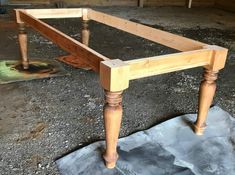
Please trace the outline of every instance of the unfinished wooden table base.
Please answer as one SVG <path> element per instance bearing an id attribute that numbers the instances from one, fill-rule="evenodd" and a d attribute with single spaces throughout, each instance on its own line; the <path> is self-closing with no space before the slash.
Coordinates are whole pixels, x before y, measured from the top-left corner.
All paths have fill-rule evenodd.
<path id="1" fill-rule="evenodd" d="M 122 92 L 128 88 L 130 80 L 176 71 L 203 66 L 204 68 L 203 80 L 200 86 L 198 112 L 198 116 L 195 123 L 194 132 L 201 136 L 206 126 L 206 117 L 214 96 L 216 88 L 216 82 L 218 71 L 224 67 L 227 55 L 227 49 L 214 45 L 210 45 L 170 33 L 133 22 L 109 15 L 91 9 L 81 8 L 69 9 L 16 9 L 16 19 L 19 26 L 19 40 L 22 59 L 22 65 L 24 69 L 28 69 L 27 44 L 27 36 L 24 25 L 28 25 L 56 44 L 76 58 L 80 59 L 79 62 L 83 63 L 99 74 L 100 78 L 100 82 L 105 91 L 104 119 L 106 138 L 106 150 L 103 157 L 106 163 L 106 168 L 114 168 L 118 157 L 116 149 L 117 145 L 122 116 Z M 100 54 L 88 47 L 89 41 L 89 34 L 88 23 L 90 19 L 124 31 L 175 49 L 181 51 L 180 53 L 144 58 L 128 61 L 123 61 L 118 59 L 112 60 Z M 80 42 L 68 36 L 42 21 L 39 19 L 54 18 L 75 18 L 73 17 L 82 18 L 83 22 L 82 37 L 82 41 Z"/>

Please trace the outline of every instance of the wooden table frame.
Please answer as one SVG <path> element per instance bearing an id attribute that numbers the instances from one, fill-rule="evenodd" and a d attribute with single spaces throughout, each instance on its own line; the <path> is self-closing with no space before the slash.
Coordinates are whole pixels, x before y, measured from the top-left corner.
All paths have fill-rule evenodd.
<path id="1" fill-rule="evenodd" d="M 170 33 L 116 17 L 99 12 L 91 9 L 81 8 L 75 8 L 73 9 L 16 9 L 16 20 L 19 26 L 19 41 L 22 59 L 22 64 L 25 70 L 29 67 L 29 61 L 27 55 L 27 35 L 25 29 L 26 24 L 34 29 L 72 55 L 78 59 L 83 63 L 87 64 L 91 69 L 100 75 L 100 82 L 105 91 L 104 119 L 106 139 L 106 150 L 103 157 L 107 168 L 114 168 L 118 157 L 116 150 L 121 123 L 122 113 L 122 92 L 128 88 L 130 79 L 131 80 L 181 70 L 202 66 L 204 67 L 204 78 L 200 86 L 198 117 L 194 125 L 194 132 L 201 136 L 206 126 L 206 117 L 214 96 L 216 87 L 215 81 L 217 78 L 218 71 L 224 67 L 227 55 L 227 49 L 214 45 L 210 45 Z M 124 31 L 175 49 L 182 52 L 173 54 L 137 59 L 128 61 L 124 61 L 117 59 L 112 60 L 100 54 L 88 47 L 89 39 L 88 21 L 93 20 Z M 82 36 L 82 41 L 80 42 L 68 36 L 42 21 L 39 19 L 54 18 L 75 18 L 73 17 L 82 18 L 83 23 Z"/>

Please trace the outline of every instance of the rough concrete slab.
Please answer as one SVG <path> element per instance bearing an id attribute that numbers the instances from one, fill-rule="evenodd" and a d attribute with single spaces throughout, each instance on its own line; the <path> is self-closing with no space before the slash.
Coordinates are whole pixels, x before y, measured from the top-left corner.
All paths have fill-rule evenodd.
<path id="1" fill-rule="evenodd" d="M 228 113 L 224 111 L 220 108 L 215 106 L 209 111 L 207 122 L 208 126 L 203 136 L 198 136 L 194 134 L 191 128 L 191 124 L 196 120 L 196 114 L 185 115 L 166 121 L 147 130 L 138 132 L 125 138 L 119 139 L 119 147 L 118 151 L 120 157 L 114 170 L 105 169 L 101 156 L 104 149 L 104 142 L 102 141 L 94 143 L 81 149 L 67 155 L 56 162 L 62 175 L 88 175 L 92 174 L 101 175 L 143 175 L 162 175 L 169 174 L 192 175 L 220 175 L 224 174 L 235 175 L 235 119 L 231 117 Z"/>

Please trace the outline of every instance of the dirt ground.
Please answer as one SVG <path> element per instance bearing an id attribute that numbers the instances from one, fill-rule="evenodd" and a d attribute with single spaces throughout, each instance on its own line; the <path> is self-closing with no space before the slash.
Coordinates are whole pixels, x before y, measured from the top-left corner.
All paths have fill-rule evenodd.
<path id="1" fill-rule="evenodd" d="M 55 160 L 66 154 L 95 141 L 104 139 L 104 132 L 102 116 L 103 100 L 103 91 L 99 83 L 98 75 L 91 71 L 76 69 L 61 63 L 71 75 L 62 77 L 0 85 L 0 175 L 23 174 L 59 174 L 55 164 Z M 218 81 L 217 92 L 213 104 L 219 106 L 235 116 L 235 14 L 216 9 L 206 8 L 196 8 L 188 9 L 181 7 L 138 8 L 134 7 L 96 7 L 96 9 L 111 14 L 168 31 L 210 44 L 215 44 L 229 48 L 229 54 L 225 69 L 220 72 Z M 202 77 L 202 68 L 187 70 L 131 81 L 129 89 L 125 90 L 123 102 L 124 112 L 120 136 L 123 137 L 137 131 L 146 129 L 167 119 L 186 113 L 195 113 L 197 109 L 198 88 Z M 90 22 L 91 37 L 90 47 L 110 58 L 126 60 L 177 52 L 177 51 L 95 22 Z M 53 59 L 58 56 L 67 54 L 51 42 L 45 39 L 33 30 L 28 29 L 30 59 L 39 58 Z M 0 59 L 19 59 L 17 36 L 17 30 L 9 26 L 0 27 Z M 81 21 L 77 19 L 58 19 L 45 21 L 73 37 L 80 40 Z M 0 15 L 1 22 L 10 20 L 9 15 Z M 9 6 L 8 13 L 13 8 Z"/>

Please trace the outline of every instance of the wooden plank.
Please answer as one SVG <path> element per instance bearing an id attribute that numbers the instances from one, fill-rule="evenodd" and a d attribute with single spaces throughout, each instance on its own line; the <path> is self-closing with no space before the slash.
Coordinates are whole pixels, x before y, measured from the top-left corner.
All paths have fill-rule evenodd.
<path id="1" fill-rule="evenodd" d="M 66 3 L 69 4 L 77 5 L 88 6 L 137 6 L 138 3 L 137 0 L 66 0 Z"/>
<path id="2" fill-rule="evenodd" d="M 192 5 L 194 7 L 203 7 L 201 6 L 208 7 L 213 7 L 215 4 L 215 0 L 193 0 Z"/>
<path id="3" fill-rule="evenodd" d="M 181 51 L 188 51 L 192 50 L 203 49 L 201 48 L 207 44 L 190 39 L 177 35 L 157 29 L 152 28 L 144 25 L 133 22 L 123 19 L 109 15 L 89 9 L 88 12 L 88 17 L 91 19 L 104 24 L 124 31 L 144 38 L 161 44 L 175 49 Z"/>
<path id="4" fill-rule="evenodd" d="M 130 80 L 135 79 L 152 76 L 155 75 L 172 72 L 186 69 L 196 67 L 209 65 L 212 56 L 213 50 L 209 49 L 201 49 L 203 50 L 198 50 L 167 55 L 138 59 L 124 62 L 130 65 L 130 71 L 129 78 Z"/>
<path id="5" fill-rule="evenodd" d="M 145 6 L 147 7 L 151 7 L 156 6 L 154 7 L 161 6 L 188 6 L 189 4 L 189 0 L 145 0 Z M 198 6 L 213 6 L 214 4 L 214 0 L 193 0 L 193 7 Z"/>
<path id="6" fill-rule="evenodd" d="M 145 0 L 146 2 L 145 1 L 145 6 L 151 7 L 152 6 L 184 6 L 186 5 L 186 1 L 188 0 Z"/>
<path id="7" fill-rule="evenodd" d="M 20 17 L 20 21 L 21 20 L 26 23 L 31 27 L 56 44 L 66 51 L 70 53 L 75 56 L 77 56 L 82 59 L 82 61 L 90 66 L 94 71 L 99 72 L 100 61 L 108 60 L 110 59 L 100 54 L 88 47 L 74 39 L 61 32 L 49 25 L 37 19 L 32 16 L 21 10 L 18 13 Z"/>
<path id="8" fill-rule="evenodd" d="M 143 1 L 141 0 L 85 0 L 87 1 L 81 0 L 67 0 L 63 2 L 66 2 L 69 6 L 70 4 L 74 5 L 91 6 L 136 6 L 138 5 L 138 1 Z M 145 1 L 144 6 L 149 6 L 147 7 L 156 6 L 186 6 L 188 0 L 143 0 Z M 36 0 L 38 1 L 32 0 L 9 0 L 10 3 L 13 4 L 52 4 L 59 1 L 60 0 Z M 193 0 L 193 6 L 213 6 L 215 0 Z M 226 0 L 221 1 L 222 0 L 216 0 L 221 2 L 226 1 Z M 228 1 L 234 1 L 232 0 L 227 0 Z"/>
<path id="9" fill-rule="evenodd" d="M 53 18 L 73 18 L 82 17 L 82 8 L 65 8 L 61 9 L 26 9 L 25 12 L 31 15 L 36 18 L 40 19 Z"/>
<path id="10" fill-rule="evenodd" d="M 15 5 L 20 4 L 50 4 L 50 0 L 9 0 L 9 3 L 7 4 L 17 4 Z"/>

